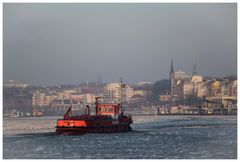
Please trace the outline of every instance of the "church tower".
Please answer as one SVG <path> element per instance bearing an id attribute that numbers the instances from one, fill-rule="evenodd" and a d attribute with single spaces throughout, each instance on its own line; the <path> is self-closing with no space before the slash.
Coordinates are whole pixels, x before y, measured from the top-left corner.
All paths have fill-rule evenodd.
<path id="1" fill-rule="evenodd" d="M 172 96 L 176 93 L 174 92 L 175 90 L 175 74 L 173 66 L 173 61 L 171 58 L 171 63 L 170 78 L 170 86 L 171 96 Z"/>
<path id="2" fill-rule="evenodd" d="M 197 65 L 195 63 L 193 66 L 193 73 L 192 71 L 193 76 L 197 75 Z"/>

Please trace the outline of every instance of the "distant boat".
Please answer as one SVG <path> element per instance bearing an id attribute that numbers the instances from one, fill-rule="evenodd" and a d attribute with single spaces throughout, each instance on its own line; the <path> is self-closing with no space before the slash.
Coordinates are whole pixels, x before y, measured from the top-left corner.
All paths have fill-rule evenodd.
<path id="1" fill-rule="evenodd" d="M 34 111 L 32 115 L 36 117 L 40 117 L 44 115 L 43 112 L 39 111 L 35 111 L 35 113 Z"/>

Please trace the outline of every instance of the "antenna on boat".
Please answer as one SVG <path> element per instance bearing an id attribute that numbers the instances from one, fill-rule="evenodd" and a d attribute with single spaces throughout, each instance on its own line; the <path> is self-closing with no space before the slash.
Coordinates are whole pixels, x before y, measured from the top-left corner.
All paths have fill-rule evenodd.
<path id="1" fill-rule="evenodd" d="M 120 105 L 121 115 L 123 111 L 122 104 L 122 77 L 120 77 Z"/>
<path id="2" fill-rule="evenodd" d="M 95 97 L 96 102 L 95 103 L 95 113 L 97 116 L 98 112 L 98 101 L 99 97 Z"/>
<path id="3" fill-rule="evenodd" d="M 125 86 L 125 84 L 123 84 L 122 77 L 120 77 L 120 106 L 122 116 L 124 112 L 123 103 L 123 89 Z"/>

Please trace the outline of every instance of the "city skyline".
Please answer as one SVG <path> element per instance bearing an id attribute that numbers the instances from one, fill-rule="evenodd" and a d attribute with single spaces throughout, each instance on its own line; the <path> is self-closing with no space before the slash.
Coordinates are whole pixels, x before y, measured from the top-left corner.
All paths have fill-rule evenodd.
<path id="1" fill-rule="evenodd" d="M 170 64 L 172 58 L 174 62 L 174 69 L 184 71 L 191 75 L 195 63 L 199 74 L 204 76 L 221 77 L 233 74 L 237 76 L 237 4 L 230 4 L 3 4 L 3 72 L 4 80 L 16 80 L 28 83 L 32 85 L 45 85 L 76 84 L 87 81 L 95 81 L 100 72 L 103 82 L 110 82 L 119 81 L 121 75 L 126 82 L 133 83 L 140 81 L 149 81 L 154 82 L 158 80 L 169 78 Z"/>

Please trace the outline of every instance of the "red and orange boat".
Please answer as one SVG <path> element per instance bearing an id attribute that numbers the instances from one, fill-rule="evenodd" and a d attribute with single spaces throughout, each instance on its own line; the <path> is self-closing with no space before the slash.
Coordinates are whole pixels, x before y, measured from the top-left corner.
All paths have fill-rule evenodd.
<path id="1" fill-rule="evenodd" d="M 131 128 L 130 124 L 134 123 L 133 122 L 132 119 L 130 115 L 124 115 L 124 112 L 122 108 L 122 104 L 118 104 L 100 103 L 98 101 L 99 97 L 96 97 L 95 110 L 95 115 L 90 115 L 90 109 L 88 105 L 87 106 L 85 114 L 80 116 L 72 116 L 70 115 L 71 111 L 71 106 L 65 114 L 63 119 L 57 119 L 56 133 L 60 134 L 71 135 L 81 134 L 88 133 L 104 133 L 123 132 L 131 130 Z"/>

